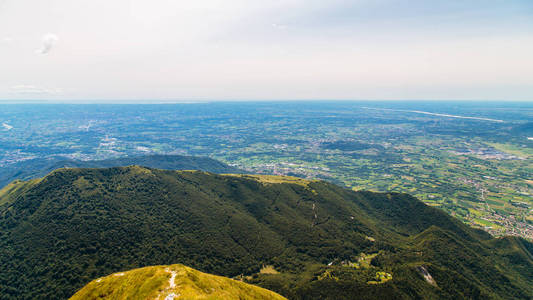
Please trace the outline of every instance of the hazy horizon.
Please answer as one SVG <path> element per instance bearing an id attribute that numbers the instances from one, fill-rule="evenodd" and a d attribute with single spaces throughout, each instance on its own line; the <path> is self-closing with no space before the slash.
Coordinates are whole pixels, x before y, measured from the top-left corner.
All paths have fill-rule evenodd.
<path id="1" fill-rule="evenodd" d="M 507 100 L 491 99 L 487 100 L 479 99 L 448 99 L 382 99 L 316 99 L 215 99 L 187 100 L 141 99 L 136 100 L 120 99 L 98 99 L 92 100 L 88 99 L 64 100 L 42 99 L 18 99 L 14 100 L 6 99 L 0 99 L 0 104 L 91 104 L 133 104 L 151 104 L 155 105 L 160 104 L 199 104 L 222 103 L 292 103 L 297 102 L 306 103 L 436 103 L 445 103 L 468 104 L 480 103 L 503 104 L 533 104 L 533 100 L 523 99 L 525 100 L 515 100 L 511 99 Z"/>

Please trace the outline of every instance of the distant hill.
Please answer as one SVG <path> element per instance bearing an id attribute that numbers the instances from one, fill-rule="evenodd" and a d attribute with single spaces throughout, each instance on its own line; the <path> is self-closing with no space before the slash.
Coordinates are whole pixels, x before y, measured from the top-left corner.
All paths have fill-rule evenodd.
<path id="1" fill-rule="evenodd" d="M 104 168 L 137 165 L 160 169 L 173 170 L 199 170 L 216 173 L 242 173 L 243 171 L 213 159 L 206 157 L 200 157 L 176 155 L 149 155 L 147 156 L 136 156 L 113 159 L 89 161 L 69 160 L 62 157 L 55 157 L 32 159 L 13 164 L 0 168 L 0 188 L 15 180 L 27 180 L 42 177 L 54 170 L 67 167 L 72 168 Z"/>
<path id="2" fill-rule="evenodd" d="M 106 298 L 107 299 L 126 299 L 130 300 L 159 299 L 225 299 L 230 300 L 237 299 L 260 300 L 282 300 L 286 298 L 265 289 L 228 278 L 207 274 L 182 265 L 177 264 L 168 266 L 154 266 L 115 273 L 92 281 L 74 295 L 70 300 L 89 300 Z"/>
<path id="3" fill-rule="evenodd" d="M 183 264 L 205 272 L 237 278 L 277 292 L 291 299 L 503 299 L 531 299 L 533 295 L 533 245 L 524 239 L 512 237 L 494 239 L 486 233 L 469 227 L 438 209 L 433 208 L 406 194 L 390 193 L 356 192 L 322 181 L 311 181 L 290 177 L 247 175 L 220 175 L 198 171 L 171 171 L 132 166 L 103 169 L 58 169 L 43 178 L 11 183 L 0 192 L 0 299 L 66 299 L 93 279 L 124 270 L 153 265 Z"/>

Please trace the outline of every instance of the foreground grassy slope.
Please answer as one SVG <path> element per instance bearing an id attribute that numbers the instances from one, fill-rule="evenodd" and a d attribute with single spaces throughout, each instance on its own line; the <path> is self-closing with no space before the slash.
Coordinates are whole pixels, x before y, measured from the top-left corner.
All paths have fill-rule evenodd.
<path id="1" fill-rule="evenodd" d="M 358 299 L 444 298 L 450 299 L 465 297 L 483 299 L 532 298 L 533 264 L 531 243 L 517 238 L 494 239 L 484 232 L 470 228 L 439 210 L 428 206 L 407 194 L 355 192 L 325 182 L 266 176 L 219 175 L 197 171 L 166 171 L 133 166 L 107 169 L 59 169 L 40 180 L 16 184 L 18 188 L 0 191 L 0 297 L 8 299 L 65 299 L 93 279 L 122 270 L 151 265 L 185 264 L 202 271 L 241 279 L 264 287 L 294 299 L 353 299 L 356 295 Z M 277 272 L 260 273 L 263 265 L 271 265 Z M 424 278 L 424 272 L 428 272 L 436 284 Z"/>
<path id="2" fill-rule="evenodd" d="M 147 299 L 164 299 L 168 298 L 175 299 L 238 299 L 261 300 L 282 300 L 286 298 L 268 290 L 224 277 L 204 273 L 182 265 L 177 264 L 168 266 L 155 266 L 136 269 L 125 272 L 118 272 L 92 281 L 70 298 L 71 300 L 116 299 L 142 300 Z"/>
<path id="3" fill-rule="evenodd" d="M 42 177 L 55 170 L 61 168 L 104 168 L 137 165 L 160 169 L 173 170 L 199 170 L 217 173 L 230 173 L 241 172 L 236 168 L 232 167 L 219 161 L 206 157 L 200 157 L 176 155 L 148 155 L 144 156 L 137 156 L 112 159 L 88 161 L 72 160 L 66 159 L 62 157 L 54 157 L 43 159 L 42 158 L 23 161 L 18 163 L 0 168 L 0 189 L 15 180 L 27 180 Z"/>

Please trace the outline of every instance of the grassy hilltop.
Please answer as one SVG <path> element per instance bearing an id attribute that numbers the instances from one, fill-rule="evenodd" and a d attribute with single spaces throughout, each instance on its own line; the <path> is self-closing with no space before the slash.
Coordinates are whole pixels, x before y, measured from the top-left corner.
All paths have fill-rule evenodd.
<path id="1" fill-rule="evenodd" d="M 66 299 L 92 280 L 115 272 L 151 265 L 183 264 L 205 272 L 231 277 L 272 290 L 292 299 L 371 299 L 442 298 L 507 299 L 533 297 L 533 244 L 517 237 L 493 238 L 484 232 L 469 227 L 438 209 L 428 206 L 408 194 L 390 193 L 356 192 L 322 181 L 309 181 L 288 177 L 241 175 L 220 175 L 198 171 L 169 171 L 133 166 L 104 169 L 59 169 L 41 179 L 13 183 L 0 192 L 0 299 Z"/>
<path id="2" fill-rule="evenodd" d="M 177 264 L 168 266 L 154 266 L 141 268 L 128 271 L 115 273 L 92 281 L 74 295 L 70 300 L 117 299 L 141 300 L 148 299 L 198 299 L 213 300 L 217 299 L 278 300 L 282 300 L 286 298 L 265 289 L 221 276 L 207 274 L 182 265 Z"/>

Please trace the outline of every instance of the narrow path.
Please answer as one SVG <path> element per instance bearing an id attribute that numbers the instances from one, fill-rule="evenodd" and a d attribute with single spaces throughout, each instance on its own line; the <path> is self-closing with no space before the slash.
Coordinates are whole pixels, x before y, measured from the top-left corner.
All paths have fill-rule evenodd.
<path id="1" fill-rule="evenodd" d="M 175 280 L 177 275 L 177 271 L 173 271 L 168 268 L 164 270 L 172 275 L 171 276 L 169 280 L 169 285 L 163 292 L 163 293 L 170 292 L 169 295 L 168 293 L 164 299 L 165 300 L 173 300 L 178 297 L 181 295 L 173 292 L 170 291 L 175 288 L 176 288 L 176 285 Z"/>
<path id="2" fill-rule="evenodd" d="M 169 280 L 169 288 L 171 288 L 171 289 L 176 287 L 175 281 L 176 275 L 177 277 L 177 272 L 175 271 L 171 271 L 170 269 L 166 269 L 166 271 L 171 273 L 171 278 Z"/>
<path id="3" fill-rule="evenodd" d="M 170 294 L 166 296 L 164 300 L 172 300 L 176 297 L 177 297 L 179 296 L 173 293 L 170 293 Z"/>

